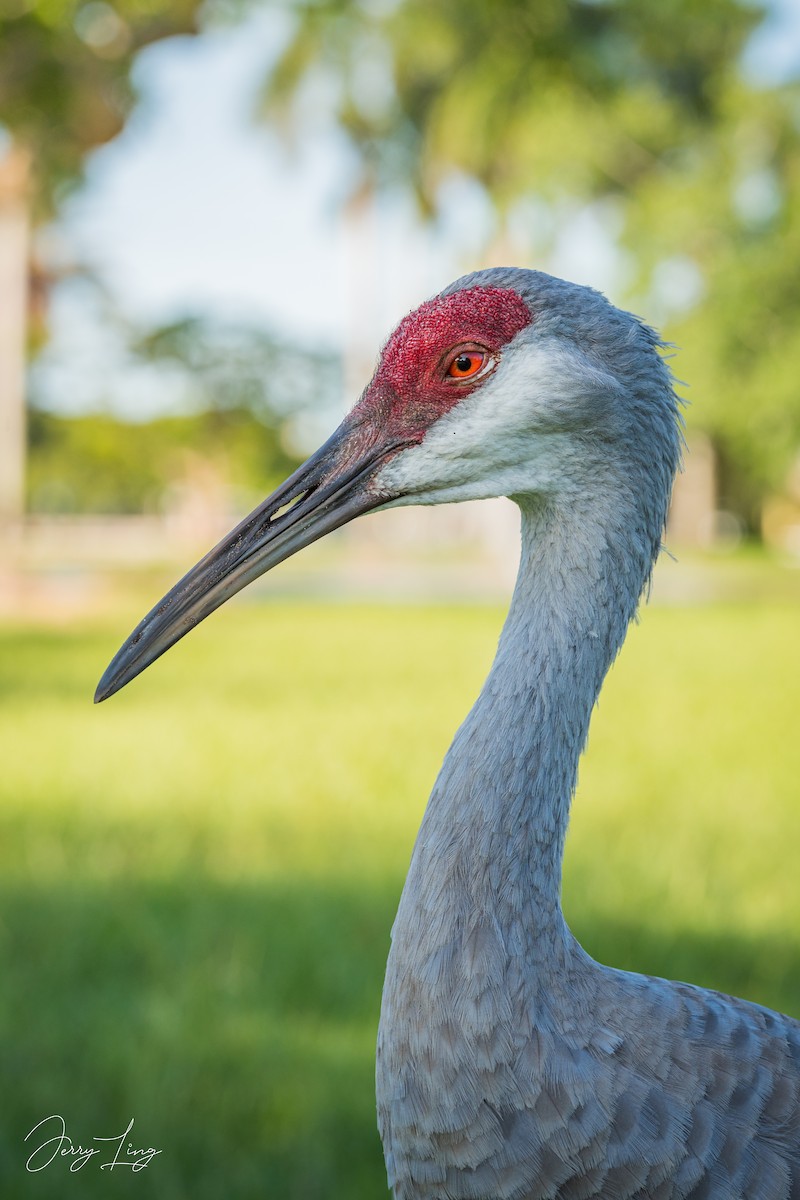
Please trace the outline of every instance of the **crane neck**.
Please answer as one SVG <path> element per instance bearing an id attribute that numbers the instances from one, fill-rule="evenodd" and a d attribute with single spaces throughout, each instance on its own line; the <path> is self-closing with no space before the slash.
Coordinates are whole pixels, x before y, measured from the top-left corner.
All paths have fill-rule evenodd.
<path id="1" fill-rule="evenodd" d="M 653 561 L 657 540 L 630 535 L 636 513 L 624 511 L 635 502 L 622 488 L 613 497 L 613 513 L 597 496 L 560 503 L 532 497 L 515 497 L 521 511 L 521 560 L 513 598 L 490 675 L 445 759 L 422 824 L 409 878 L 411 889 L 426 888 L 425 877 L 439 890 L 450 889 L 450 911 L 468 921 L 468 913 L 491 913 L 503 927 L 520 927 L 528 938 L 563 944 L 569 937 L 560 908 L 561 866 L 570 805 L 591 715 L 602 681 L 622 642 Z"/>

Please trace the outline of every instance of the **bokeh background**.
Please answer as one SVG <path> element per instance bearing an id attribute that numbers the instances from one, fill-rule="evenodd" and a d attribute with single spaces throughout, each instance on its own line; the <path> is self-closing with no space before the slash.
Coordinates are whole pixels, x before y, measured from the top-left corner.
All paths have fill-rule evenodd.
<path id="1" fill-rule="evenodd" d="M 90 707 L 95 680 L 128 631 L 166 586 L 327 434 L 367 381 L 380 343 L 403 312 L 465 270 L 499 263 L 538 267 L 597 287 L 664 329 L 687 400 L 687 455 L 651 600 L 606 683 L 581 775 L 565 869 L 565 909 L 575 932 L 598 960 L 718 987 L 800 1016 L 800 738 L 800 11 L 792 0 L 494 0 L 336 0 L 239 3 L 235 0 L 0 0 L 0 1190 L 4 1197 L 376 1197 L 386 1188 L 372 1100 L 374 1039 L 388 935 L 418 822 L 441 756 L 489 666 L 516 564 L 516 521 L 509 502 L 373 515 L 311 549 L 239 598 L 110 704 Z M 162 1151 L 144 1171 L 101 1171 L 96 1158 L 71 1176 L 67 1159 L 29 1173 L 27 1132 L 54 1112 L 82 1145 L 132 1129 L 131 1144 Z"/>

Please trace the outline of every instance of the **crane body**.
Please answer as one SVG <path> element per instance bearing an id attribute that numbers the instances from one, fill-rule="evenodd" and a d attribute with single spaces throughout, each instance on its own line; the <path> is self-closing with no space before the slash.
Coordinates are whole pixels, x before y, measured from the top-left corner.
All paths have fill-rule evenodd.
<path id="1" fill-rule="evenodd" d="M 98 688 L 98 700 L 119 689 L 247 582 L 355 515 L 381 507 L 509 495 L 522 510 L 522 553 L 515 591 L 490 675 L 447 755 L 423 819 L 393 931 L 382 1004 L 377 1057 L 378 1120 L 395 1200 L 800 1200 L 800 1023 L 755 1005 L 692 986 L 614 970 L 594 962 L 574 940 L 560 910 L 561 866 L 570 805 L 593 706 L 657 558 L 680 447 L 679 415 L 670 377 L 654 332 L 592 291 L 531 271 L 496 269 L 464 277 L 403 320 L 385 346 L 373 380 L 332 438 L 173 588 L 140 624 L 113 660 Z"/>

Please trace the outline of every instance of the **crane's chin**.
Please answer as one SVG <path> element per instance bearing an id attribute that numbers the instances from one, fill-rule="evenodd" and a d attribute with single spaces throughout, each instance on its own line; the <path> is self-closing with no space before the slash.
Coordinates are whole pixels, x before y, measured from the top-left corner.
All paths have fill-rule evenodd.
<path id="1" fill-rule="evenodd" d="M 212 612 L 255 579 L 306 546 L 358 516 L 396 498 L 395 492 L 377 484 L 376 477 L 386 461 L 404 447 L 404 442 L 387 443 L 375 437 L 374 428 L 347 418 L 331 438 L 271 495 L 186 574 L 143 619 L 111 661 L 96 689 L 95 702 L 101 702 L 121 689 Z"/>

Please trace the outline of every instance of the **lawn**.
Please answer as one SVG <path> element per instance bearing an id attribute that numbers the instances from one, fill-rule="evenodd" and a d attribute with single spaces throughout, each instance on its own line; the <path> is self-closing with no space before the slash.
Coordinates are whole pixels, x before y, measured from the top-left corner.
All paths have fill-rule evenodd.
<path id="1" fill-rule="evenodd" d="M 64 631 L 21 626 L 0 629 L 0 934 L 1 1194 L 10 1197 L 114 1197 L 373 1200 L 386 1192 L 374 1115 L 373 1049 L 389 930 L 422 808 L 445 748 L 488 668 L 503 617 L 499 608 L 280 603 L 232 604 L 116 698 L 97 709 L 89 704 L 97 677 L 129 626 L 119 618 Z M 577 935 L 600 961 L 720 987 L 800 1015 L 800 626 L 796 606 L 768 603 L 648 609 L 612 671 L 594 721 L 568 844 L 564 908 Z M 62 1114 L 75 1142 L 122 1134 L 133 1116 L 130 1143 L 162 1150 L 143 1172 L 101 1171 L 96 1158 L 71 1179 L 64 1159 L 35 1175 L 25 1172 L 25 1133 L 49 1114 Z"/>

